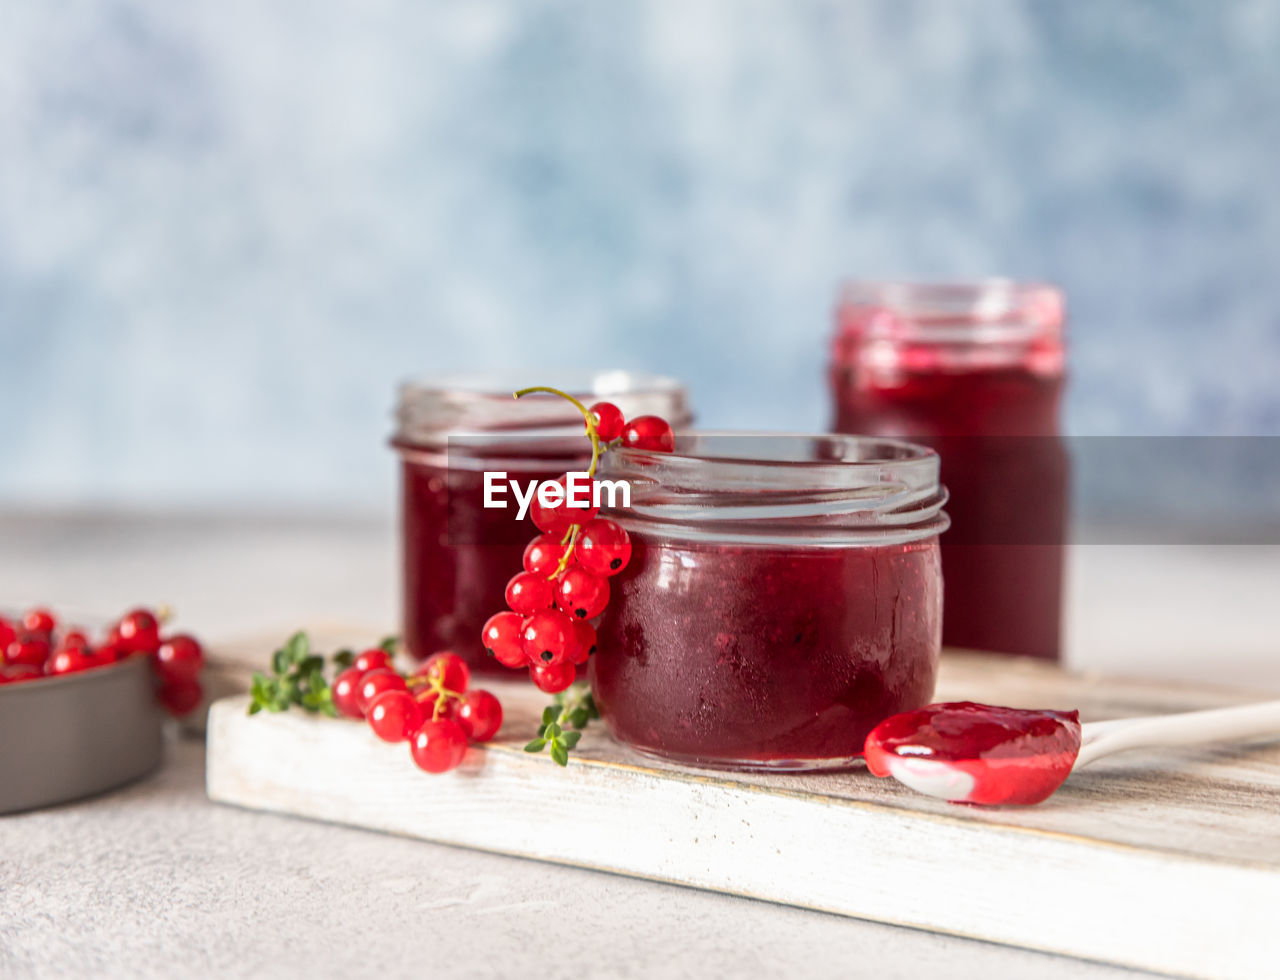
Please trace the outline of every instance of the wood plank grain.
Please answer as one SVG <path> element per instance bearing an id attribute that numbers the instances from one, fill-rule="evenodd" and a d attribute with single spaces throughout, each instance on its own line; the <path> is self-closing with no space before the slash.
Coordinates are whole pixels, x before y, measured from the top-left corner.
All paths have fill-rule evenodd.
<path id="1" fill-rule="evenodd" d="M 502 697 L 509 718 L 498 743 L 471 751 L 461 771 L 431 778 L 415 771 L 404 747 L 383 745 L 362 725 L 297 715 L 246 717 L 243 698 L 217 703 L 210 717 L 208 790 L 214 800 L 518 855 L 588 867 L 1193 977 L 1275 976 L 1272 924 L 1280 904 L 1280 746 L 1268 745 L 1137 753 L 1097 763 L 1038 808 L 995 810 L 951 806 L 857 772 L 816 775 L 756 775 L 693 772 L 639 758 L 593 726 L 566 771 L 521 750 L 546 699 L 523 683 L 485 683 Z M 959 654 L 947 656 L 938 696 L 1033 706 L 1078 707 L 1090 719 L 1210 706 L 1246 700 L 1240 692 L 1066 675 L 1050 666 Z M 556 832 L 571 809 L 572 832 Z"/>

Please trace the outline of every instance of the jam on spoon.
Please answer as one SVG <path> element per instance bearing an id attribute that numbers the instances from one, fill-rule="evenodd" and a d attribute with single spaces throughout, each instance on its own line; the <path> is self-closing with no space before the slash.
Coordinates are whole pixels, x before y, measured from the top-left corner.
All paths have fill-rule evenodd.
<path id="1" fill-rule="evenodd" d="M 1070 773 L 1111 754 L 1134 749 L 1195 745 L 1218 742 L 1280 737 L 1280 700 L 1183 713 L 1080 723 L 1077 711 L 1026 710 L 962 702 L 938 704 L 891 717 L 870 732 L 863 751 L 870 770 L 877 776 L 892 776 L 912 789 L 954 802 L 1027 805 L 1048 799 Z"/>
<path id="2" fill-rule="evenodd" d="M 869 770 L 878 777 L 892 776 L 915 790 L 955 802 L 992 805 L 1030 805 L 1046 800 L 1070 774 L 1081 748 L 1082 730 L 1078 711 L 1030 710 L 951 701 L 890 717 L 869 733 L 863 750 Z"/>

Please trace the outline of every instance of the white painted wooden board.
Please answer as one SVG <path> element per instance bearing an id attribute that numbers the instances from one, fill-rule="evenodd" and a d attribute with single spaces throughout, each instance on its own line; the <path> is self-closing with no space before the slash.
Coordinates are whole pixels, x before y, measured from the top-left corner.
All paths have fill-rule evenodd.
<path id="1" fill-rule="evenodd" d="M 657 764 L 632 754 L 593 724 L 567 769 L 521 751 L 547 698 L 523 684 L 483 682 L 502 698 L 508 717 L 499 742 L 470 752 L 460 771 L 432 778 L 413 767 L 406 747 L 381 744 L 363 724 L 294 714 L 246 716 L 242 696 L 215 703 L 209 719 L 208 792 L 216 801 L 670 882 L 1186 976 L 1251 978 L 1280 975 L 1280 744 L 1137 752 L 1097 762 L 1039 808 L 991 810 L 959 807 L 922 797 L 864 772 L 817 775 L 749 775 L 697 772 Z M 1243 693 L 1069 676 L 1050 666 L 952 653 L 945 658 L 938 699 L 969 698 L 1022 706 L 1080 708 L 1086 720 L 1225 705 L 1249 699 Z"/>

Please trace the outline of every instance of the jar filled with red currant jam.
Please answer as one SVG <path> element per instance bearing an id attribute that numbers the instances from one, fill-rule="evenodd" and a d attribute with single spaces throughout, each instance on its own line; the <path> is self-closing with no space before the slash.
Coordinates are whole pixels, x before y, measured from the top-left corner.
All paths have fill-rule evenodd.
<path id="1" fill-rule="evenodd" d="M 1068 485 L 1068 459 L 1059 431 L 1059 408 L 1064 381 L 1064 304 L 1061 292 L 1052 286 L 992 280 L 968 284 L 938 285 L 857 282 L 846 287 L 839 303 L 830 377 L 835 401 L 835 431 L 906 439 L 934 447 L 942 456 L 942 479 L 950 493 L 948 510 L 953 524 L 942 544 L 946 599 L 945 645 L 1050 659 L 1059 658 L 1064 546 Z"/>
<path id="2" fill-rule="evenodd" d="M 460 655 L 474 670 L 509 676 L 509 670 L 495 663 L 480 646 L 481 627 L 495 609 L 503 608 L 506 583 L 521 568 L 523 549 L 533 530 L 529 520 L 519 521 L 512 491 L 506 490 L 503 507 L 485 507 L 485 472 L 502 473 L 521 484 L 555 479 L 568 470 L 586 470 L 591 456 L 580 413 L 565 400 L 548 398 L 513 399 L 513 391 L 546 378 L 546 372 L 531 380 L 529 374 L 460 376 L 406 382 L 400 387 L 396 433 L 391 442 L 401 458 L 402 632 L 409 651 L 419 659 L 446 648 Z M 588 403 L 605 398 L 629 416 L 657 413 L 678 426 L 690 421 L 686 388 L 669 378 L 615 371 L 550 378 L 549 383 Z"/>
<path id="3" fill-rule="evenodd" d="M 942 597 L 938 537 L 947 524 L 936 453 L 907 443 L 845 436 L 678 433 L 674 454 L 615 449 L 605 458 L 604 477 L 630 481 L 631 507 L 608 515 L 628 529 L 632 546 L 630 562 L 612 581 L 612 600 L 601 621 L 590 671 L 596 705 L 615 737 L 643 753 L 688 765 L 743 770 L 810 770 L 847 767 L 860 756 L 867 733 L 887 716 L 928 704 L 933 693 L 941 639 Z"/>

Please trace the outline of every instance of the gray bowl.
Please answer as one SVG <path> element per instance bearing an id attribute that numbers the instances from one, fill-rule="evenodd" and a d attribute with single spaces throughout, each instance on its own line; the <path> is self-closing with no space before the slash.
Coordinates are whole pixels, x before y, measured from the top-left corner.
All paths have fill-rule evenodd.
<path id="1" fill-rule="evenodd" d="M 156 685 L 148 657 L 135 656 L 119 663 L 76 673 L 26 682 L 0 685 L 0 814 L 73 800 L 115 788 L 152 772 L 161 760 L 164 713 L 156 698 Z"/>

